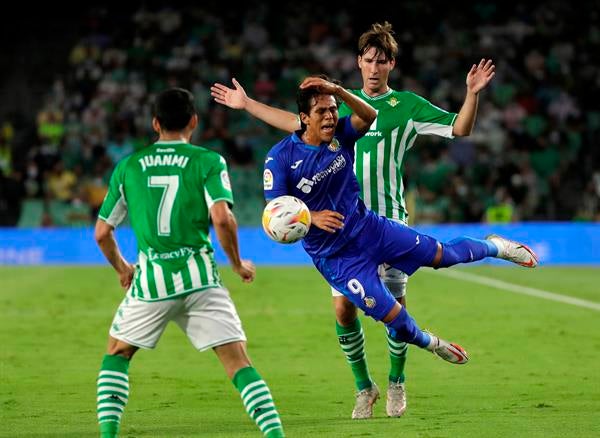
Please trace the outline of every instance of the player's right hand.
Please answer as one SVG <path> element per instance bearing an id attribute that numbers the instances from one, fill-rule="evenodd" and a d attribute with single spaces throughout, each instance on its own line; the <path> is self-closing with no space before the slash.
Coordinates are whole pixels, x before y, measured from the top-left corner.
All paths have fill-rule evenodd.
<path id="1" fill-rule="evenodd" d="M 237 267 L 233 267 L 234 272 L 239 275 L 244 282 L 248 283 L 253 281 L 255 277 L 255 271 L 256 273 L 255 265 L 249 260 L 241 260 L 241 264 Z"/>
<path id="2" fill-rule="evenodd" d="M 328 210 L 324 210 L 320 211 L 311 211 L 311 224 L 318 228 L 331 233 L 335 233 L 339 229 L 343 228 L 344 224 L 343 223 L 344 216 L 340 213 L 334 211 Z"/>
<path id="3" fill-rule="evenodd" d="M 322 78 L 313 76 L 306 77 L 301 84 L 300 87 L 302 89 L 313 87 L 317 89 L 321 93 L 326 93 L 335 94 L 340 90 L 340 86 Z"/>
<path id="4" fill-rule="evenodd" d="M 216 83 L 211 86 L 211 94 L 216 102 L 227 106 L 234 109 L 245 109 L 248 98 L 244 89 L 238 81 L 234 77 L 232 79 L 235 89 L 230 88 L 220 83 Z"/>

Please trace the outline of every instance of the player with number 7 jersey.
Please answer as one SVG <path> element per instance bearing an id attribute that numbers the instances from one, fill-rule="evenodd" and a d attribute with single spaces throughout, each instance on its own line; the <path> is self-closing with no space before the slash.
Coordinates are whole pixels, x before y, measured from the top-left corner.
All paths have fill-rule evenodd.
<path id="1" fill-rule="evenodd" d="M 100 210 L 94 233 L 98 246 L 119 277 L 120 285 L 128 291 L 115 314 L 109 333 L 108 345 L 97 378 L 97 415 L 101 438 L 118 438 L 122 414 L 129 398 L 129 363 L 138 349 L 154 349 L 170 321 L 176 323 L 198 351 L 213 350 L 241 396 L 243 407 L 266 438 L 281 438 L 285 436 L 280 418 L 266 382 L 252 365 L 246 347 L 246 336 L 231 296 L 220 280 L 209 236 L 211 221 L 217 238 L 231 265 L 232 271 L 248 284 L 254 280 L 256 271 L 253 262 L 241 258 L 235 217 L 230 209 L 233 199 L 225 160 L 219 154 L 189 143 L 198 124 L 194 95 L 187 90 L 173 87 L 158 94 L 152 106 L 152 127 L 159 137 L 157 142 L 123 159 L 114 170 L 107 195 Z M 124 258 L 114 235 L 114 229 L 124 218 L 128 213 L 138 244 L 138 264 L 136 268 Z"/>
<path id="2" fill-rule="evenodd" d="M 129 156 L 118 164 L 112 175 L 107 195 L 99 213 L 99 218 L 116 228 L 128 212 L 138 244 L 138 268 L 130 293 L 139 299 L 149 301 L 162 300 L 196 291 L 222 285 L 213 255 L 214 251 L 208 235 L 210 207 L 219 200 L 233 205 L 233 198 L 225 159 L 217 153 L 204 148 L 177 141 L 159 141 Z M 204 187 L 204 194 L 191 188 Z"/>

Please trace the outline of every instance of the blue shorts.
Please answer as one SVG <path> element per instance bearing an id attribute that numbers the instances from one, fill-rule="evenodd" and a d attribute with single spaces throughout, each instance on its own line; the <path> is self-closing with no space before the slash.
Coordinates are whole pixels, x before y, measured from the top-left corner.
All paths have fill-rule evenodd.
<path id="1" fill-rule="evenodd" d="M 420 266 L 430 266 L 436 254 L 438 241 L 433 237 L 420 233 L 409 227 L 369 212 L 365 219 L 366 223 L 360 234 L 352 239 L 338 253 L 325 257 L 313 257 L 314 264 L 330 285 L 342 293 L 354 304 L 376 320 L 381 320 L 389 313 L 397 301 L 379 278 L 378 266 L 384 262 L 411 276 Z"/>

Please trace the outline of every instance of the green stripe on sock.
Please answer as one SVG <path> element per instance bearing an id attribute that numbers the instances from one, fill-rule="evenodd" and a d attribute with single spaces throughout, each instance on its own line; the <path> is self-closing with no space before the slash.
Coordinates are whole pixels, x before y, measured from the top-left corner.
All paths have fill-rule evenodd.
<path id="1" fill-rule="evenodd" d="M 101 438 L 112 438 L 117 436 L 119 425 L 118 421 L 108 421 L 100 424 L 100 428 Z"/>
<path id="2" fill-rule="evenodd" d="M 252 367 L 245 367 L 237 371 L 232 380 L 235 387 L 241 392 L 249 384 L 261 380 L 261 378 L 257 371 Z"/>
<path id="3" fill-rule="evenodd" d="M 280 427 L 275 427 L 271 429 L 267 429 L 265 432 L 265 437 L 268 438 L 283 438 L 286 436 L 285 435 L 282 428 Z"/>
<path id="4" fill-rule="evenodd" d="M 246 367 L 237 371 L 231 380 L 240 393 L 244 407 L 248 414 L 255 422 L 264 435 L 271 438 L 275 438 L 284 437 L 281 421 L 269 389 L 267 385 L 257 371 L 252 367 Z"/>
<path id="5" fill-rule="evenodd" d="M 336 333 L 338 337 L 338 341 L 347 360 L 350 365 L 355 381 L 356 389 L 360 390 L 372 387 L 372 381 L 369 374 L 364 345 L 364 337 L 360 320 L 357 318 L 353 323 L 348 326 L 341 326 L 336 320 Z"/>
<path id="6" fill-rule="evenodd" d="M 117 437 L 119 429 L 121 416 L 123 412 L 128 399 L 129 387 L 128 376 L 129 360 L 122 356 L 116 355 L 104 355 L 97 380 L 97 399 L 97 413 L 100 430 L 101 438 L 113 438 Z"/>
<path id="7" fill-rule="evenodd" d="M 122 356 L 118 355 L 104 355 L 101 367 L 102 370 L 112 371 L 116 371 L 121 372 L 127 374 L 129 366 L 129 360 Z"/>
<path id="8" fill-rule="evenodd" d="M 390 365 L 389 381 L 396 383 L 404 383 L 405 379 L 405 373 L 404 373 L 408 350 L 408 346 L 406 343 L 394 338 L 390 336 L 389 332 L 387 332 L 388 348 L 389 349 Z"/>

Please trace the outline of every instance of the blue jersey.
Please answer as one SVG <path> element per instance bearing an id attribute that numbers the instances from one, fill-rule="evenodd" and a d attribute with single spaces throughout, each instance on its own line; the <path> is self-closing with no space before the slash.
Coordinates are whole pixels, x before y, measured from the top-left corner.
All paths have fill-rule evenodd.
<path id="1" fill-rule="evenodd" d="M 267 201 L 282 195 L 291 195 L 303 200 L 311 211 L 331 210 L 341 213 L 344 217 L 344 227 L 333 234 L 312 226 L 309 232 L 302 242 L 307 253 L 312 256 L 326 256 L 335 253 L 357 234 L 364 225 L 360 218 L 365 216 L 366 208 L 360 197 L 360 188 L 353 170 L 355 143 L 362 135 L 354 129 L 348 116 L 339 119 L 335 134 L 331 143 L 314 146 L 304 143 L 300 137 L 300 132 L 289 135 L 273 147 L 269 152 L 265 161 L 264 178 L 264 196 Z"/>
<path id="2" fill-rule="evenodd" d="M 419 233 L 411 228 L 387 219 L 367 209 L 359 196 L 360 190 L 353 170 L 354 158 L 354 144 L 361 135 L 354 130 L 348 116 L 339 119 L 333 142 L 315 147 L 304 143 L 297 132 L 285 138 L 271 149 L 265 161 L 264 180 L 264 193 L 267 200 L 284 195 L 292 195 L 304 201 L 311 211 L 332 210 L 344 215 L 344 227 L 332 234 L 313 226 L 303 241 L 304 248 L 312 258 L 314 264 L 331 286 L 343 293 L 350 301 L 377 320 L 383 319 L 396 304 L 396 300 L 381 281 L 377 271 L 378 265 L 384 262 L 410 275 L 421 266 L 429 266 L 435 256 L 438 244 L 436 239 Z"/>

